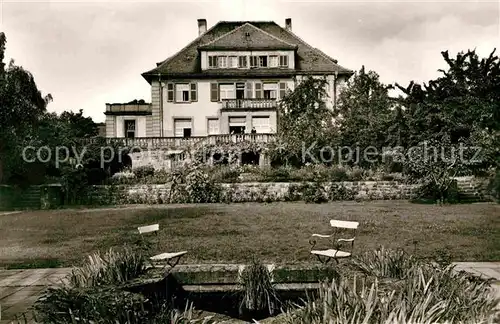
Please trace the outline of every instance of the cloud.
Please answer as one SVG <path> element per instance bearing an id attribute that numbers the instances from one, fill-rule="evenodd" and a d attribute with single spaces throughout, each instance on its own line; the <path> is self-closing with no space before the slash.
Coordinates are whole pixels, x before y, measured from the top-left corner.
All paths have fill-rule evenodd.
<path id="1" fill-rule="evenodd" d="M 181 2 L 155 1 L 144 3 L 132 1 L 89 1 L 84 3 L 75 1 L 43 2 L 3 2 L 1 21 L 8 40 L 6 56 L 15 58 L 16 62 L 32 72 L 41 90 L 54 96 L 54 102 L 48 106 L 51 111 L 84 109 L 85 114 L 100 122 L 104 120 L 103 110 L 105 102 L 122 102 L 143 98 L 150 101 L 150 87 L 140 74 L 184 47 L 197 36 L 197 18 L 206 18 L 210 27 L 220 20 L 273 20 L 282 26 L 287 17 L 293 18 L 293 29 L 301 38 L 339 60 L 340 65 L 357 70 L 363 65 L 378 72 L 384 82 L 407 82 L 411 80 L 424 81 L 436 76 L 438 68 L 445 67 L 440 52 L 447 49 L 452 53 L 476 47 L 482 55 L 487 55 L 499 41 L 499 22 L 500 10 L 498 2 L 417 2 L 391 1 L 335 2 L 240 0 Z"/>

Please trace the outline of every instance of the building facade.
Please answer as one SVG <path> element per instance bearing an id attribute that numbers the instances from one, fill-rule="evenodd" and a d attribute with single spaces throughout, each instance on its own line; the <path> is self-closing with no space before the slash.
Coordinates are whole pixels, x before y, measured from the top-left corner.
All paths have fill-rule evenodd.
<path id="1" fill-rule="evenodd" d="M 184 48 L 142 75 L 151 86 L 152 103 L 106 104 L 106 138 L 199 138 L 231 134 L 274 134 L 277 130 L 277 109 L 279 101 L 288 91 L 292 91 L 301 78 L 312 76 L 326 77 L 328 81 L 326 90 L 328 94 L 327 106 L 334 107 L 341 89 L 353 72 L 337 64 L 336 60 L 328 56 L 318 49 L 309 45 L 293 33 L 291 19 L 286 19 L 284 28 L 273 22 L 256 22 L 252 21 L 232 22 L 221 21 L 208 30 L 206 20 L 198 19 L 198 36 Z"/>

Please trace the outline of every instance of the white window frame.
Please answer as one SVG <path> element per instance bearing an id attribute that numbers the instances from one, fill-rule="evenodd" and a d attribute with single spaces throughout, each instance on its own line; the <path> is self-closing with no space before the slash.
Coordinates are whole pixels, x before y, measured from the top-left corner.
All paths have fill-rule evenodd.
<path id="1" fill-rule="evenodd" d="M 239 59 L 238 56 L 229 56 L 228 59 L 228 67 L 231 68 L 238 68 L 239 63 Z"/>
<path id="2" fill-rule="evenodd" d="M 226 56 L 218 56 L 218 67 L 221 68 L 227 68 L 228 66 L 228 57 Z"/>
<path id="3" fill-rule="evenodd" d="M 259 133 L 271 133 L 271 129 L 270 116 L 252 116 L 252 128 L 255 128 L 256 132 Z M 260 123 L 262 124 L 256 123 L 257 120 L 261 121 L 265 120 L 268 122 L 266 123 Z"/>
<path id="4" fill-rule="evenodd" d="M 219 119 L 217 118 L 207 118 L 207 134 L 210 135 L 216 135 L 220 134 Z"/>
<path id="5" fill-rule="evenodd" d="M 185 103 L 190 102 L 190 92 L 191 88 L 189 83 L 176 83 L 175 86 L 175 102 L 178 103 Z M 187 91 L 187 100 L 184 100 L 184 95 Z"/>
<path id="6" fill-rule="evenodd" d="M 269 67 L 269 61 L 268 56 L 264 55 L 259 55 L 258 58 L 258 66 L 261 67 Z M 263 65 L 263 64 L 265 60 L 265 65 Z"/>
<path id="7" fill-rule="evenodd" d="M 278 84 L 276 83 L 263 83 L 262 91 L 263 95 L 263 98 L 265 98 L 265 95 L 266 91 L 270 91 L 270 99 L 277 99 L 278 97 Z"/>
<path id="8" fill-rule="evenodd" d="M 260 61 L 258 56 L 250 56 L 250 68 L 257 67 L 259 66 L 259 61 Z"/>
<path id="9" fill-rule="evenodd" d="M 279 58 L 279 66 L 282 67 L 288 67 L 289 65 L 289 56 L 287 55 L 280 55 Z"/>
<path id="10" fill-rule="evenodd" d="M 248 68 L 248 57 L 246 56 L 239 56 L 238 59 L 238 68 Z M 244 63 L 244 65 L 239 64 L 243 61 Z"/>
<path id="11" fill-rule="evenodd" d="M 133 135 L 131 138 L 136 138 L 137 136 L 137 120 L 135 119 L 124 119 L 123 121 L 124 133 L 124 137 L 126 138 L 130 138 L 127 136 L 129 132 L 134 134 Z M 127 124 L 131 123 L 132 121 L 133 127 L 134 125 L 133 130 L 128 130 L 127 128 Z"/>
<path id="12" fill-rule="evenodd" d="M 270 55 L 268 61 L 268 66 L 272 68 L 275 68 L 279 66 L 279 56 L 277 55 Z"/>
<path id="13" fill-rule="evenodd" d="M 174 137 L 184 137 L 184 129 L 188 129 L 187 128 L 191 129 L 191 136 L 193 136 L 193 120 L 190 118 L 175 118 L 174 121 Z M 176 131 L 178 130 L 177 125 L 177 124 L 179 121 L 183 121 L 184 122 L 189 121 L 190 127 L 185 127 L 179 129 L 182 130 L 182 134 L 179 135 Z"/>
<path id="14" fill-rule="evenodd" d="M 219 100 L 221 101 L 224 99 L 235 99 L 236 97 L 236 88 L 234 83 L 232 84 L 219 84 Z"/>
<path id="15" fill-rule="evenodd" d="M 208 67 L 211 68 L 217 68 L 218 66 L 218 57 L 214 55 L 210 55 L 209 57 L 208 55 Z"/>

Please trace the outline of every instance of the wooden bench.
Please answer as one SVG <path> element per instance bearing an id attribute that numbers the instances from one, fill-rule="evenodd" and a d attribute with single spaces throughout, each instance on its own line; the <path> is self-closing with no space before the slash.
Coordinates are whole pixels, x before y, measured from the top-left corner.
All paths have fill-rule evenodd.
<path id="1" fill-rule="evenodd" d="M 353 252 L 356 231 L 360 222 L 335 220 L 330 220 L 330 225 L 334 228 L 334 232 L 328 235 L 322 234 L 313 234 L 309 242 L 311 245 L 311 254 L 315 255 L 321 263 L 326 264 L 333 258 L 338 263 L 339 259 L 351 257 Z M 332 247 L 327 249 L 315 249 L 318 239 L 328 239 Z M 338 238 L 339 233 L 348 231 L 353 234 L 348 238 Z M 345 245 L 350 244 L 350 248 L 341 248 Z"/>
<path id="2" fill-rule="evenodd" d="M 181 257 L 185 255 L 188 251 L 181 251 L 179 252 L 167 252 L 155 255 L 151 257 L 150 256 L 150 260 L 154 262 L 164 262 L 167 264 L 164 266 L 164 270 L 168 265 L 172 268 L 176 266 L 180 260 Z M 158 239 L 159 224 L 155 224 L 151 225 L 138 227 L 139 234 L 141 235 L 149 233 L 155 233 L 157 240 L 157 246 L 159 249 L 159 237 Z"/>

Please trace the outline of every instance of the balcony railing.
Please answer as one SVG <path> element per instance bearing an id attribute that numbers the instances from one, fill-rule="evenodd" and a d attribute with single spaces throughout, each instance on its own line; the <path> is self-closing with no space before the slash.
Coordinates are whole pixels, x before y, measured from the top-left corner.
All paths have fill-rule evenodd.
<path id="1" fill-rule="evenodd" d="M 114 144 L 125 147 L 132 148 L 139 148 L 144 149 L 149 148 L 156 149 L 160 148 L 171 149 L 185 149 L 193 145 L 207 137 L 189 137 L 185 138 L 175 137 L 151 137 L 129 138 L 125 138 L 116 137 L 112 138 L 105 138 L 106 145 Z M 101 139 L 97 138 L 93 138 L 84 140 L 84 144 L 89 144 L 98 142 Z"/>
<path id="2" fill-rule="evenodd" d="M 216 144 L 237 143 L 244 142 L 249 141 L 247 142 L 262 143 L 269 143 L 275 141 L 275 134 L 267 134 L 261 133 L 263 134 L 231 134 L 213 135 L 209 135 L 207 141 L 205 141 L 209 144 L 211 144 L 218 145 Z"/>
<path id="3" fill-rule="evenodd" d="M 270 109 L 277 108 L 278 105 L 276 99 L 222 99 L 222 109 Z"/>
<path id="4" fill-rule="evenodd" d="M 122 147 L 126 147 L 130 149 L 160 149 L 177 150 L 196 149 L 201 145 L 211 144 L 215 145 L 231 143 L 252 142 L 257 143 L 269 143 L 275 141 L 275 134 L 262 134 L 225 134 L 183 138 L 175 137 L 152 137 L 130 138 L 122 138 L 118 137 L 112 138 L 106 138 L 98 137 L 94 138 L 82 139 L 82 144 L 86 145 L 100 143 L 103 145 L 111 145 L 113 144 Z"/>
<path id="5" fill-rule="evenodd" d="M 105 114 L 118 115 L 122 114 L 126 115 L 129 114 L 146 115 L 151 114 L 152 110 L 151 104 L 144 103 L 138 104 L 106 104 L 106 110 Z"/>

